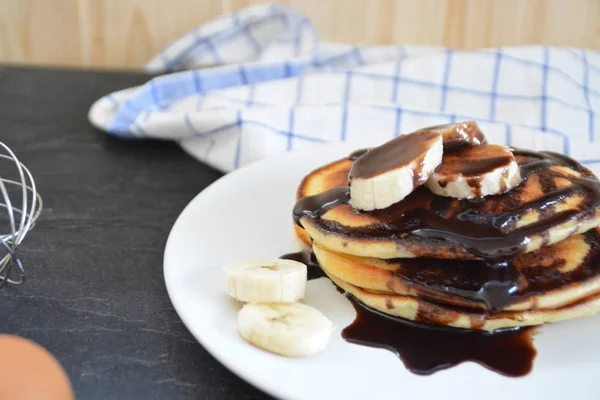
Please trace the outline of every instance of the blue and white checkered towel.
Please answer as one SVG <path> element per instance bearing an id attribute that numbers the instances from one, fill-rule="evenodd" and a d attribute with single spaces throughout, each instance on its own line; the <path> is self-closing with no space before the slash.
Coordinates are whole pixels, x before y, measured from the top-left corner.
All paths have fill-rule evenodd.
<path id="1" fill-rule="evenodd" d="M 154 73 L 169 73 L 149 80 L 145 85 L 109 94 L 96 102 L 88 115 L 92 124 L 116 136 L 131 138 L 155 138 L 176 140 L 193 156 L 223 171 L 229 171 L 268 155 L 335 141 L 352 141 L 359 147 L 382 143 L 400 134 L 426 126 L 462 120 L 477 120 L 490 142 L 566 153 L 600 173 L 600 91 L 600 53 L 588 50 L 534 46 L 465 51 L 415 46 L 354 46 L 319 42 L 314 27 L 304 15 L 282 4 L 256 6 L 217 19 L 175 41 L 147 64 L 146 71 Z"/>

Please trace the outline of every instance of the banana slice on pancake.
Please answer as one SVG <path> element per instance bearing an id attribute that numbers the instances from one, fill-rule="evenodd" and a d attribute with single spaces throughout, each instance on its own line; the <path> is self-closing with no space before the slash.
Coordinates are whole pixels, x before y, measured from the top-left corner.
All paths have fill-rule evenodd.
<path id="1" fill-rule="evenodd" d="M 419 131 L 409 134 L 405 134 L 367 152 L 355 161 L 349 174 L 351 203 L 354 208 L 366 211 L 386 208 L 402 200 L 417 187 L 424 184 L 442 161 L 443 145 L 443 139 L 440 133 L 432 131 Z"/>
<path id="2" fill-rule="evenodd" d="M 522 182 L 519 166 L 512 152 L 505 146 L 486 144 L 476 146 L 470 146 L 466 145 L 451 149 L 447 149 L 444 153 L 441 165 L 437 169 L 431 176 L 425 184 L 427 188 L 437 195 L 462 199 L 468 199 L 504 193 L 518 185 Z"/>

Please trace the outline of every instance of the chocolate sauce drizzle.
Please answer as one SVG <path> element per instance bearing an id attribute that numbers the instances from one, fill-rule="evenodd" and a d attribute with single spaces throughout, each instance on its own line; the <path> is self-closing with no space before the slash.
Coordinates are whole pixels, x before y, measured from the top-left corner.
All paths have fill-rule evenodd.
<path id="1" fill-rule="evenodd" d="M 431 131 L 422 131 L 407 135 L 402 135 L 392 140 L 381 146 L 372 149 L 356 159 L 349 173 L 349 180 L 371 178 L 386 172 L 413 163 L 417 163 L 414 171 L 415 187 L 423 183 L 428 178 L 421 173 L 423 161 L 428 151 L 433 147 L 436 142 L 441 140 L 438 133 Z"/>
<path id="2" fill-rule="evenodd" d="M 350 154 L 348 158 L 352 161 L 355 161 L 360 157 L 369 151 L 369 149 L 359 149 Z"/>
<path id="3" fill-rule="evenodd" d="M 510 166 L 516 164 L 514 155 L 504 146 L 486 144 L 475 146 L 461 146 L 445 149 L 442 160 L 442 164 L 437 168 L 436 172 L 445 178 L 438 181 L 439 185 L 444 188 L 451 182 L 455 181 L 460 177 L 464 177 L 468 185 L 472 188 L 475 195 L 482 196 L 482 176 L 486 173 L 494 170 L 498 170 L 502 171 L 500 192 L 505 192 L 507 189 L 506 180 L 510 173 Z"/>
<path id="4" fill-rule="evenodd" d="M 348 186 L 340 186 L 328 190 L 317 195 L 304 197 L 298 200 L 295 205 L 293 211 L 293 220 L 297 225 L 301 226 L 300 219 L 303 217 L 307 217 L 313 219 L 319 218 L 323 215 L 330 209 L 343 204 L 347 204 L 350 200 L 350 190 Z"/>
<path id="5" fill-rule="evenodd" d="M 500 311 L 514 300 L 514 295 L 519 289 L 520 273 L 509 261 L 490 262 L 483 260 L 447 260 L 415 258 L 413 259 L 404 259 L 388 260 L 392 263 L 397 262 L 402 266 L 394 275 L 406 282 L 410 282 L 421 294 L 423 298 L 436 301 L 435 294 L 441 293 L 459 297 L 477 303 L 484 303 L 487 310 L 493 313 Z"/>
<path id="6" fill-rule="evenodd" d="M 444 150 L 451 148 L 468 144 L 475 145 L 486 144 L 487 140 L 475 121 L 465 121 L 467 122 L 445 124 L 427 127 L 421 129 L 418 131 L 433 131 L 441 134 L 443 138 Z"/>
<path id="7" fill-rule="evenodd" d="M 553 152 L 546 151 L 540 152 L 517 148 L 509 148 L 515 156 L 520 156 L 534 159 L 533 161 L 520 165 L 521 178 L 526 179 L 533 174 L 543 169 L 549 168 L 554 165 L 568 167 L 578 172 L 584 170 L 583 166 L 576 161 L 565 155 Z"/>

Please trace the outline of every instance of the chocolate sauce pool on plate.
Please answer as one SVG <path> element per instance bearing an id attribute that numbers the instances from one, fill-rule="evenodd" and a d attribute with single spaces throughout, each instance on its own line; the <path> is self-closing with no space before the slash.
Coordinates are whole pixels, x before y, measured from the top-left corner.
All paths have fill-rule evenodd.
<path id="1" fill-rule="evenodd" d="M 531 371 L 536 353 L 532 339 L 534 328 L 518 328 L 500 331 L 491 332 L 443 327 L 436 327 L 383 314 L 366 306 L 350 295 L 346 294 L 356 310 L 356 317 L 353 323 L 342 331 L 342 337 L 349 342 L 389 350 L 396 354 L 411 372 L 421 375 L 428 375 L 440 370 L 446 369 L 466 361 L 473 361 L 491 370 L 510 377 L 524 376 Z"/>

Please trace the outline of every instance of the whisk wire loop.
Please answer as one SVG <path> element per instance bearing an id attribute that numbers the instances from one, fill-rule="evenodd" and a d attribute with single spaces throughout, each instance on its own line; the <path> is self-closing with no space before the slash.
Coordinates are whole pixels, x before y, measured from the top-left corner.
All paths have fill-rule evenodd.
<path id="1" fill-rule="evenodd" d="M 33 227 L 42 210 L 42 200 L 37 191 L 34 179 L 28 168 L 22 164 L 12 150 L 5 144 L 0 141 L 0 224 L 0 256 L 5 253 L 0 260 L 0 289 L 6 284 L 19 285 L 25 281 L 25 271 L 22 263 L 18 256 L 18 248 L 27 234 Z"/>

